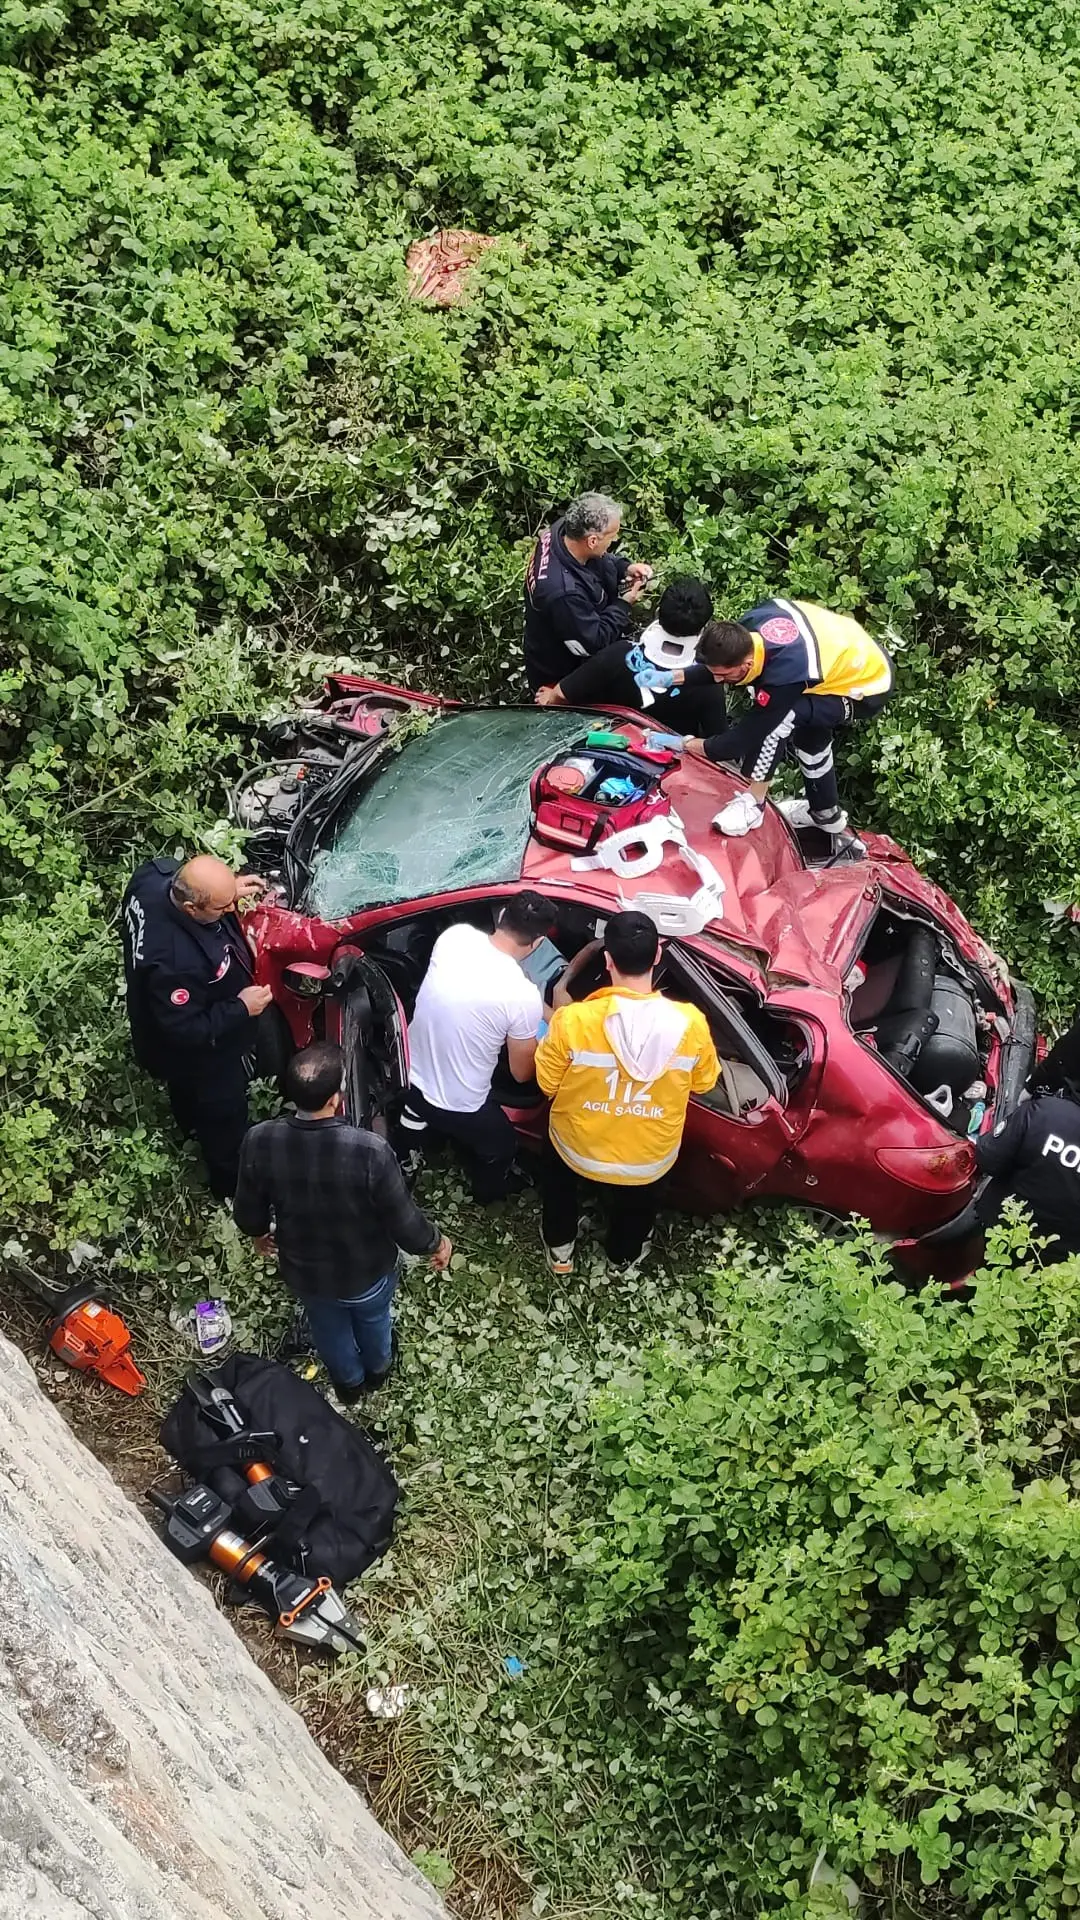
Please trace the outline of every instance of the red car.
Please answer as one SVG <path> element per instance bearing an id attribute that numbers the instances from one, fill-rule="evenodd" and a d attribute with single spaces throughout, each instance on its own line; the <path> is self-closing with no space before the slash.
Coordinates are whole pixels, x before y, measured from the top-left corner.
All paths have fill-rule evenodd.
<path id="1" fill-rule="evenodd" d="M 659 985 L 705 1010 L 725 1069 L 714 1092 L 692 1102 L 670 1197 L 698 1214 L 771 1195 L 841 1216 L 857 1211 L 894 1242 L 956 1237 L 969 1225 L 974 1182 L 973 1139 L 1013 1110 L 1033 1064 L 1036 1036 L 1033 1002 L 946 895 L 920 874 L 900 847 L 879 834 L 839 847 L 812 828 L 799 831 L 772 805 L 762 828 L 740 840 L 720 837 L 710 822 L 742 782 L 698 756 L 675 753 L 649 734 L 646 715 L 532 707 L 472 708 L 338 674 L 317 702 L 271 728 L 273 758 L 239 782 L 233 816 L 249 833 L 247 860 L 273 879 L 274 890 L 246 921 L 260 979 L 274 988 L 265 1068 L 280 1068 L 288 1051 L 324 1034 L 347 1048 L 349 1108 L 369 1124 L 391 1116 L 407 1079 L 407 1022 L 437 934 L 459 918 L 490 928 L 498 901 L 527 881 L 558 903 L 550 965 L 573 956 L 619 906 L 644 901 L 667 935 Z M 527 1145 L 545 1135 L 544 1097 L 507 1076 L 497 1089 Z M 596 728 L 617 729 L 615 744 L 597 744 Z"/>

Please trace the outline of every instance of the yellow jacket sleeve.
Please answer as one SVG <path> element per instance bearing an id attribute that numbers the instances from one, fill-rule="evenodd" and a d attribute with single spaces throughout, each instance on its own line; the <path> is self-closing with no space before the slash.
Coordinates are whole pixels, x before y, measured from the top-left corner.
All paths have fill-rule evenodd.
<path id="1" fill-rule="evenodd" d="M 691 1077 L 691 1093 L 705 1093 L 716 1085 L 721 1073 L 721 1067 L 707 1022 L 702 1014 L 698 1011 L 694 1024 L 694 1038 L 700 1047 L 699 1057 Z"/>
<path id="2" fill-rule="evenodd" d="M 547 1033 L 540 1041 L 536 1053 L 534 1067 L 535 1076 L 542 1092 L 550 1097 L 556 1093 L 570 1064 L 570 1046 L 566 1017 L 569 1009 L 559 1008 L 554 1011 Z"/>

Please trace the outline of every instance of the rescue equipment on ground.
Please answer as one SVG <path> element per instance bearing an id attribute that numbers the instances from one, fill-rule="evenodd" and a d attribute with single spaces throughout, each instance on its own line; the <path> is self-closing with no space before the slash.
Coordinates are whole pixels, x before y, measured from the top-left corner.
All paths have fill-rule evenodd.
<path id="1" fill-rule="evenodd" d="M 270 1614 L 281 1637 L 307 1646 L 326 1649 L 334 1653 L 366 1650 L 359 1626 L 326 1576 L 308 1577 L 280 1564 L 233 1528 L 231 1507 L 207 1485 L 195 1484 L 176 1497 L 150 1491 L 149 1499 L 166 1517 L 163 1537 L 169 1549 L 187 1566 L 205 1558 L 230 1576 L 242 1599 L 250 1599 Z"/>
<path id="2" fill-rule="evenodd" d="M 78 1371 L 92 1373 L 130 1396 L 138 1395 L 146 1385 L 146 1379 L 131 1357 L 132 1335 L 123 1319 L 98 1299 L 94 1287 L 84 1284 L 71 1290 L 57 1301 L 50 1327 L 48 1343 L 51 1350 Z"/>
<path id="3" fill-rule="evenodd" d="M 214 1369 L 194 1370 L 161 1428 L 161 1445 L 196 1482 L 210 1487 L 231 1509 L 237 1530 L 253 1537 L 284 1564 L 344 1586 L 376 1561 L 390 1545 L 399 1490 L 391 1471 L 362 1430 L 336 1412 L 316 1388 L 279 1363 L 246 1353 L 235 1353 Z"/>
<path id="4" fill-rule="evenodd" d="M 153 1492 L 148 1496 L 165 1516 L 164 1541 L 185 1565 L 205 1558 L 230 1576 L 235 1599 L 261 1605 L 283 1638 L 336 1653 L 364 1649 L 363 1635 L 336 1590 L 368 1567 L 389 1546 L 398 1491 L 392 1475 L 365 1435 L 335 1412 L 316 1389 L 277 1363 L 240 1353 L 214 1371 L 193 1369 L 161 1430 L 161 1442 L 195 1482 L 176 1497 Z"/>

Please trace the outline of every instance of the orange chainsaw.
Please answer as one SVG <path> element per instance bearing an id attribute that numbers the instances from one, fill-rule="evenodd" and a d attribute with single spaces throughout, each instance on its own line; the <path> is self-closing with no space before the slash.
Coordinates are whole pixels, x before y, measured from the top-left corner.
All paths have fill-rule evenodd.
<path id="1" fill-rule="evenodd" d="M 131 1333 L 122 1318 L 98 1299 L 92 1283 L 83 1283 L 72 1288 L 56 1300 L 48 1334 L 48 1344 L 51 1350 L 77 1370 L 92 1373 L 130 1396 L 138 1395 L 148 1383 L 130 1355 Z"/>

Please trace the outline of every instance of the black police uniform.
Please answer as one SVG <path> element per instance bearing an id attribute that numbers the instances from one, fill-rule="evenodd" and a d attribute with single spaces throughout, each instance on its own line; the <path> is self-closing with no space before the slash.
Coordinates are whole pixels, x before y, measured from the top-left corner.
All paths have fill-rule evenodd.
<path id="1" fill-rule="evenodd" d="M 128 1016 L 136 1061 L 166 1085 L 174 1115 L 184 1133 L 197 1137 L 214 1196 L 226 1200 L 235 1192 L 241 1144 L 247 1128 L 248 1056 L 254 1047 L 255 1023 L 238 996 L 252 981 L 252 957 L 235 916 L 229 913 L 216 923 L 200 923 L 172 904 L 169 891 L 179 863 L 165 859 L 146 861 L 133 876 L 122 901 L 122 921 Z"/>
<path id="2" fill-rule="evenodd" d="M 524 662 L 530 690 L 558 682 L 579 661 L 621 639 L 629 632 L 631 604 L 621 597 L 629 564 L 625 557 L 609 553 L 580 561 L 566 547 L 561 519 L 541 533 L 528 564 L 525 580 Z"/>
<path id="3" fill-rule="evenodd" d="M 975 1149 L 979 1170 L 993 1176 L 991 1187 L 980 1199 L 978 1211 L 985 1225 L 992 1223 L 1007 1195 L 1016 1195 L 1029 1206 L 1040 1234 L 1053 1237 L 1046 1258 L 1055 1259 L 1080 1251 L 1080 1103 L 1058 1095 L 1039 1095 L 1021 1105 L 1002 1128 L 980 1138 Z"/>

